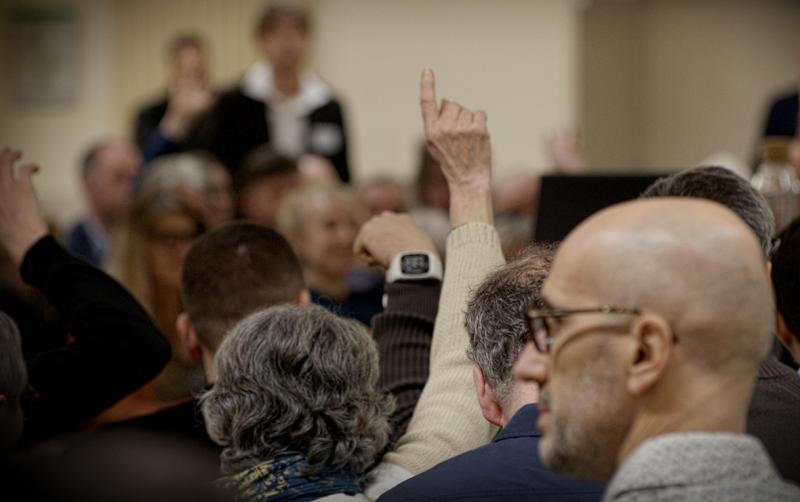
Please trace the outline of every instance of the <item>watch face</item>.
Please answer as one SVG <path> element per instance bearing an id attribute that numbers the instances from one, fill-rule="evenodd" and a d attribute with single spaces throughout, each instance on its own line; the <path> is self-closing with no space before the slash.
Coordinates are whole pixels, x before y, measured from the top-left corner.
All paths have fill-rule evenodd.
<path id="1" fill-rule="evenodd" d="M 424 274 L 428 272 L 430 268 L 429 257 L 425 254 L 409 254 L 401 257 L 401 272 L 404 274 L 411 274 L 415 275 Z"/>

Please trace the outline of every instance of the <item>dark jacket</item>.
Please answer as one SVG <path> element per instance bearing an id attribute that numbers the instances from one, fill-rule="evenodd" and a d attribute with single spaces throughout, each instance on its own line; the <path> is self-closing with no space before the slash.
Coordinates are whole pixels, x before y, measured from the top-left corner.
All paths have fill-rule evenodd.
<path id="1" fill-rule="evenodd" d="M 517 412 L 491 443 L 443 462 L 433 468 L 402 483 L 379 498 L 379 502 L 467 500 L 474 501 L 592 501 L 601 500 L 602 487 L 567 479 L 543 467 L 538 455 L 539 432 L 535 429 L 539 411 L 535 405 L 526 405 Z"/>
<path id="2" fill-rule="evenodd" d="M 211 117 L 212 126 L 207 149 L 224 163 L 231 171 L 234 176 L 240 167 L 243 159 L 252 149 L 264 143 L 269 143 L 271 138 L 267 116 L 269 109 L 268 104 L 245 95 L 238 86 L 221 94 Z M 327 158 L 333 165 L 342 181 L 349 182 L 349 170 L 347 156 L 347 145 L 344 121 L 340 104 L 335 98 L 331 98 L 328 102 L 311 111 L 307 118 L 309 123 L 306 133 L 306 151 Z M 341 148 L 331 152 L 320 151 L 314 144 L 310 137 L 320 128 L 329 127 L 341 133 Z"/>
<path id="3" fill-rule="evenodd" d="M 761 440 L 781 475 L 789 481 L 800 484 L 800 429 L 800 375 L 778 361 L 774 356 L 770 355 L 760 366 L 753 395 L 748 412 L 747 432 Z"/>
<path id="4" fill-rule="evenodd" d="M 24 441 L 43 439 L 67 431 L 71 431 L 158 375 L 170 357 L 170 346 L 138 303 L 121 285 L 100 270 L 69 254 L 50 235 L 40 239 L 26 254 L 20 269 L 24 280 L 44 293 L 50 303 L 59 313 L 73 341 L 66 346 L 37 354 L 28 361 L 29 390 L 23 400 L 25 418 Z"/>
<path id="5" fill-rule="evenodd" d="M 770 107 L 765 126 L 763 136 L 785 136 L 794 137 L 797 131 L 798 109 L 799 103 L 798 96 L 798 92 L 795 92 L 778 98 L 774 100 Z"/>

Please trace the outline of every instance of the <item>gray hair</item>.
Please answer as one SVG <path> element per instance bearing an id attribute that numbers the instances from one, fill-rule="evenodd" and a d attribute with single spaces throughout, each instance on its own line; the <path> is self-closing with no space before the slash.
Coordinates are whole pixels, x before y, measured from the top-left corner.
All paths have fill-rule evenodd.
<path id="1" fill-rule="evenodd" d="M 529 330 L 526 315 L 526 310 L 533 306 L 543 307 L 539 292 L 551 268 L 555 245 L 531 245 L 516 258 L 487 277 L 475 292 L 468 304 L 465 321 L 470 341 L 470 347 L 466 355 L 480 367 L 488 384 L 495 392 L 502 406 L 513 396 L 514 384 L 511 369 L 527 340 Z"/>
<path id="2" fill-rule="evenodd" d="M 711 200 L 723 205 L 738 215 L 753 231 L 759 240 L 765 259 L 769 258 L 772 245 L 772 237 L 775 225 L 774 217 L 768 203 L 762 194 L 752 186 L 748 180 L 723 167 L 712 166 L 691 168 L 657 180 L 642 193 L 642 198 L 661 197 L 690 197 Z"/>
<path id="3" fill-rule="evenodd" d="M 190 153 L 183 153 L 164 156 L 153 161 L 149 164 L 142 181 L 141 192 L 147 194 L 165 191 L 174 191 L 180 188 L 184 188 L 195 192 L 204 193 L 208 183 L 208 172 L 211 168 L 207 159 L 202 156 Z"/>
<path id="4" fill-rule="evenodd" d="M 218 377 L 213 387 L 202 398 L 202 410 L 210 437 L 223 448 L 221 464 L 223 473 L 232 474 L 290 451 L 304 455 L 310 467 L 308 475 L 325 469 L 347 470 L 356 474 L 364 473 L 377 462 L 390 438 L 389 415 L 393 408 L 393 401 L 377 389 L 379 370 L 377 349 L 370 335 L 359 322 L 338 317 L 320 306 L 273 306 L 248 317 L 235 326 L 220 346 L 215 358 Z"/>
<path id="5" fill-rule="evenodd" d="M 19 398 L 27 385 L 27 371 L 21 348 L 21 338 L 16 324 L 11 317 L 0 310 L 0 393 L 13 398 Z"/>

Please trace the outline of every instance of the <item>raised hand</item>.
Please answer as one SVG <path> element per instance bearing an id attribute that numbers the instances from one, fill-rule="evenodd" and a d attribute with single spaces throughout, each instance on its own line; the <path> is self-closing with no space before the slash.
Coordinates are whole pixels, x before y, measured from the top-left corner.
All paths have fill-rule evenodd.
<path id="1" fill-rule="evenodd" d="M 160 127 L 163 134 L 174 141 L 182 141 L 189 135 L 199 119 L 213 107 L 216 101 L 216 96 L 214 92 L 207 84 L 191 79 L 175 82 L 170 94 L 167 111 L 161 122 Z"/>
<path id="2" fill-rule="evenodd" d="M 451 198 L 451 223 L 455 226 L 474 221 L 492 223 L 491 196 L 491 147 L 486 114 L 482 111 L 473 112 L 457 103 L 443 99 L 440 107 L 437 103 L 435 89 L 435 78 L 431 69 L 425 69 L 422 74 L 420 88 L 420 103 L 427 145 L 431 154 L 440 165 L 449 187 Z"/>
<path id="3" fill-rule="evenodd" d="M 370 263 L 379 265 L 385 268 L 389 267 L 393 258 L 400 253 L 415 251 L 430 251 L 438 255 L 434 243 L 413 221 L 408 215 L 389 212 L 385 212 L 368 220 L 361 228 L 354 243 L 354 254 L 365 256 Z"/>
<path id="4" fill-rule="evenodd" d="M 26 164 L 21 166 L 16 174 L 13 165 L 23 156 L 20 151 L 4 148 L 0 153 L 0 242 L 5 247 L 16 264 L 19 265 L 28 249 L 47 233 L 47 227 L 41 215 L 30 175 L 38 171 L 38 167 L 32 164 Z"/>

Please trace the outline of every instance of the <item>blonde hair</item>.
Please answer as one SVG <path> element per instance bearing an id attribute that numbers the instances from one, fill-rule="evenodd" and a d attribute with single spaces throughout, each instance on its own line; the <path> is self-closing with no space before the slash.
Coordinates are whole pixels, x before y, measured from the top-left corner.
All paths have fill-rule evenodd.
<path id="1" fill-rule="evenodd" d="M 178 213 L 188 216 L 195 221 L 200 229 L 204 228 L 202 217 L 199 213 L 175 194 L 170 192 L 155 192 L 136 198 L 114 229 L 112 250 L 107 270 L 129 291 L 151 316 L 154 315 L 154 288 L 148 262 L 148 249 L 152 242 L 151 234 L 156 221 L 164 215 Z"/>

